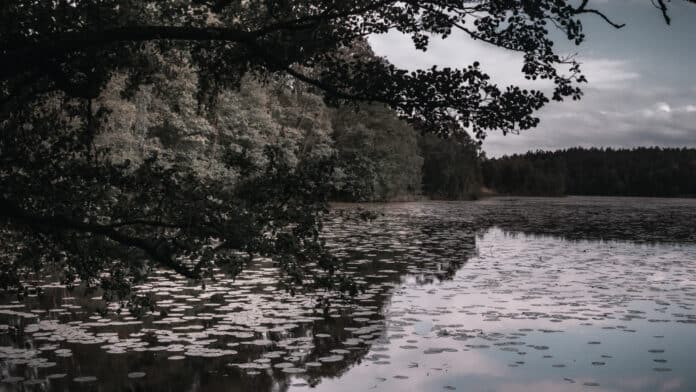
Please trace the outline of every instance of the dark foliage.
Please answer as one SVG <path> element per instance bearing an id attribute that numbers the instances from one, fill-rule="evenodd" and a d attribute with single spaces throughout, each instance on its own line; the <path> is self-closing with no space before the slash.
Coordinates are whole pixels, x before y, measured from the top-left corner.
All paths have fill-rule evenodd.
<path id="1" fill-rule="evenodd" d="M 0 55 L 3 65 L 0 74 L 4 92 L 2 102 L 20 104 L 24 98 L 47 91 L 60 91 L 72 97 L 96 98 L 116 69 L 129 71 L 132 85 L 147 82 L 151 76 L 151 59 L 142 52 L 143 43 L 154 42 L 161 53 L 186 50 L 199 70 L 201 98 L 211 104 L 218 89 L 237 85 L 245 73 L 283 72 L 319 88 L 335 103 L 358 100 L 384 102 L 420 128 L 447 134 L 453 128 L 471 128 L 479 136 L 490 130 L 507 131 L 532 128 L 539 121 L 533 114 L 550 99 L 540 91 L 525 90 L 515 86 L 501 87 L 494 85 L 476 62 L 462 69 L 438 68 L 408 72 L 378 59 L 351 57 L 347 52 L 355 40 L 371 34 L 396 30 L 411 36 L 416 47 L 425 51 L 430 35 L 446 37 L 455 29 L 497 46 L 524 53 L 525 64 L 522 71 L 528 79 L 549 79 L 555 84 L 551 98 L 557 100 L 567 97 L 577 99 L 582 95 L 577 84 L 585 81 L 575 60 L 563 58 L 554 52 L 548 29 L 554 25 L 576 44 L 584 40 L 580 15 L 599 12 L 588 8 L 586 2 L 579 6 L 557 1 L 466 1 L 436 0 L 420 1 L 366 0 L 247 2 L 237 1 L 215 2 L 200 0 L 151 1 L 103 0 L 54 1 L 10 0 L 0 5 Z M 567 65 L 571 71 L 564 75 L 558 65 Z"/>
<path id="2" fill-rule="evenodd" d="M 451 136 L 447 138 L 439 138 L 433 135 L 423 135 L 420 140 L 420 145 L 424 161 L 423 168 L 423 191 L 428 197 L 438 199 L 472 199 L 477 197 L 482 183 L 481 177 L 479 153 L 479 146 L 465 134 Z"/>
<path id="3" fill-rule="evenodd" d="M 524 155 L 516 155 L 486 161 L 483 165 L 483 172 L 486 186 L 500 193 L 520 195 L 542 195 L 555 196 L 567 194 L 577 195 L 628 196 L 659 196 L 663 197 L 696 196 L 696 149 L 656 148 L 616 149 L 591 149 L 575 148 L 553 152 L 531 152 Z"/>
<path id="4" fill-rule="evenodd" d="M 422 173 L 421 168 L 423 161 L 418 146 L 417 133 L 407 124 L 399 119 L 393 111 L 381 105 L 364 106 L 360 112 L 341 110 L 335 112 L 332 123 L 334 131 L 332 136 L 337 153 L 336 190 L 333 195 L 334 199 L 345 201 L 379 201 L 402 200 L 412 198 L 420 193 Z"/>

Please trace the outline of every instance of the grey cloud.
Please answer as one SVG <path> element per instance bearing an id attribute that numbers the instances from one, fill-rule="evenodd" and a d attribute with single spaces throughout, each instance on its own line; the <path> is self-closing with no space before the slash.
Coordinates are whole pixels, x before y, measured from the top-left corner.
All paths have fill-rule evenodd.
<path id="1" fill-rule="evenodd" d="M 696 68 L 696 52 L 689 49 L 696 34 L 696 24 L 685 23 L 696 19 L 696 6 L 674 3 L 674 24 L 668 29 L 648 3 L 635 0 L 618 0 L 599 4 L 628 24 L 627 28 L 617 32 L 595 19 L 589 19 L 586 28 L 589 38 L 587 44 L 580 48 L 564 45 L 566 52 L 579 51 L 578 57 L 590 82 L 585 88 L 585 97 L 579 102 L 552 103 L 540 112 L 542 123 L 538 128 L 515 135 L 490 134 L 482 146 L 489 156 L 525 152 L 529 150 L 566 148 L 576 146 L 632 147 L 639 146 L 685 146 L 696 147 L 696 81 L 691 76 Z M 480 60 L 483 69 L 499 84 L 514 84 L 545 89 L 550 86 L 526 81 L 520 74 L 522 59 L 516 54 L 455 34 L 447 40 L 434 39 L 429 50 L 425 53 L 415 51 L 408 37 L 396 34 L 370 37 L 370 42 L 377 53 L 385 56 L 398 66 L 411 69 L 438 66 L 462 67 Z"/>
<path id="2" fill-rule="evenodd" d="M 542 124 L 536 129 L 526 131 L 518 135 L 503 136 L 499 134 L 491 134 L 484 142 L 483 147 L 489 156 L 497 156 L 539 149 L 558 149 L 576 146 L 591 147 L 626 147 L 649 146 L 679 147 L 683 146 L 696 147 L 696 102 L 696 98 L 687 91 L 673 90 L 667 94 L 662 89 L 654 91 L 650 94 L 644 91 L 634 95 L 630 89 L 605 90 L 599 89 L 589 89 L 581 102 L 554 104 L 541 111 Z"/>

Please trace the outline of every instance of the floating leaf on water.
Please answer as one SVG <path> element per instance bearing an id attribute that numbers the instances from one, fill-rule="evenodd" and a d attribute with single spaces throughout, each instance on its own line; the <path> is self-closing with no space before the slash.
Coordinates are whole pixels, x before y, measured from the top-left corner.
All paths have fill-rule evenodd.
<path id="1" fill-rule="evenodd" d="M 32 386 L 45 384 L 48 381 L 44 379 L 32 379 L 30 380 L 24 381 L 23 384 L 25 386 Z"/>
<path id="2" fill-rule="evenodd" d="M 82 377 L 77 377 L 73 379 L 74 382 L 79 383 L 83 383 L 94 382 L 98 380 L 98 378 L 93 376 L 80 376 Z"/>
<path id="3" fill-rule="evenodd" d="M 273 345 L 274 342 L 270 340 L 262 339 L 258 339 L 256 340 L 244 342 L 242 343 L 245 344 L 259 346 L 268 346 Z"/>
<path id="4" fill-rule="evenodd" d="M 325 363 L 329 363 L 342 361 L 344 359 L 343 355 L 330 355 L 332 356 L 327 356 L 318 358 L 318 361 Z"/>
<path id="5" fill-rule="evenodd" d="M 24 377 L 14 376 L 9 376 L 2 379 L 1 382 L 5 383 L 12 384 L 20 382 L 24 380 Z"/>
<path id="6" fill-rule="evenodd" d="M 424 351 L 423 350 L 423 354 L 439 354 L 443 352 L 448 351 L 448 349 L 442 348 L 429 348 Z"/>
<path id="7" fill-rule="evenodd" d="M 362 339 L 352 338 L 344 341 L 343 344 L 349 346 L 353 346 L 361 344 L 363 342 Z"/>
<path id="8" fill-rule="evenodd" d="M 282 372 L 290 374 L 294 374 L 305 373 L 306 371 L 305 369 L 292 367 L 288 367 L 286 368 L 282 368 Z"/>

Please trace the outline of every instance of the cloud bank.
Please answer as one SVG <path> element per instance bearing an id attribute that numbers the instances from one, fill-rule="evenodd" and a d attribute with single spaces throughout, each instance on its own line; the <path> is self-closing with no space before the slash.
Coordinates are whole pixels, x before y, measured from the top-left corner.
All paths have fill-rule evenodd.
<path id="1" fill-rule="evenodd" d="M 489 157 L 540 149 L 551 150 L 577 146 L 590 147 L 636 147 L 641 146 L 696 147 L 696 78 L 692 77 L 696 64 L 696 54 L 689 49 L 696 34 L 696 24 L 688 23 L 679 24 L 679 20 L 696 20 L 696 5 L 687 5 L 675 10 L 675 27 L 666 28 L 648 6 L 636 6 L 637 2 L 612 2 L 610 11 L 621 16 L 633 29 L 617 32 L 595 23 L 586 23 L 586 29 L 591 38 L 582 48 L 567 48 L 579 52 L 578 58 L 589 81 L 584 87 L 585 95 L 580 102 L 551 103 L 540 112 L 541 123 L 538 128 L 515 135 L 489 134 L 482 146 Z M 463 67 L 480 60 L 483 69 L 500 85 L 514 84 L 544 89 L 550 86 L 525 80 L 521 75 L 522 59 L 517 54 L 496 48 L 480 41 L 473 41 L 462 35 L 453 34 L 448 40 L 433 39 L 427 53 L 416 51 L 408 37 L 398 34 L 390 34 L 370 37 L 370 43 L 377 54 L 384 56 L 398 66 L 410 69 L 427 68 L 436 65 L 442 67 Z"/>

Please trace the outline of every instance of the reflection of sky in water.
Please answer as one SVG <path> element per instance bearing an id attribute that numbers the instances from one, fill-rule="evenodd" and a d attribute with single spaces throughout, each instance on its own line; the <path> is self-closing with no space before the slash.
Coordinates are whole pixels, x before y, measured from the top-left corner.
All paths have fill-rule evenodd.
<path id="1" fill-rule="evenodd" d="M 390 341 L 367 354 L 367 360 L 338 379 L 324 380 L 315 390 L 347 391 L 376 389 L 386 391 L 444 390 L 533 392 L 597 390 L 606 391 L 696 391 L 696 377 L 693 373 L 693 356 L 696 351 L 696 314 L 693 307 L 696 290 L 696 246 L 649 246 L 618 242 L 569 241 L 539 236 L 507 235 L 498 229 L 492 229 L 477 241 L 479 255 L 471 259 L 451 280 L 424 286 L 412 285 L 408 280 L 392 297 L 388 320 Z M 378 365 L 369 360 L 373 354 L 389 355 Z M 440 352 L 432 349 L 450 349 L 455 352 Z"/>
<path id="2" fill-rule="evenodd" d="M 358 391 L 375 389 L 389 392 L 448 390 L 519 392 L 572 391 L 696 391 L 692 360 L 696 346 L 696 231 L 690 223 L 696 219 L 696 200 L 595 198 L 529 199 L 511 198 L 469 203 L 430 202 L 374 205 L 367 207 L 384 214 L 371 223 L 359 222 L 337 212 L 327 226 L 326 237 L 337 255 L 351 260 L 347 272 L 369 287 L 351 304 L 333 297 L 331 310 L 317 307 L 317 294 L 288 295 L 277 288 L 277 270 L 266 260 L 260 260 L 235 280 L 222 275 L 203 288 L 159 270 L 139 291 L 158 297 L 158 310 L 138 321 L 126 311 L 102 316 L 92 312 L 102 301 L 45 281 L 46 295 L 31 295 L 20 303 L 7 296 L 0 298 L 0 392 L 25 390 L 174 391 Z"/>

